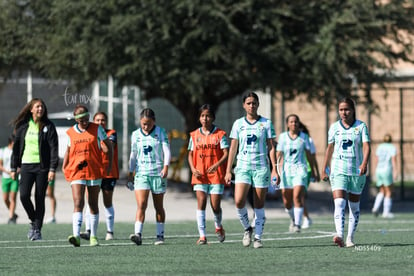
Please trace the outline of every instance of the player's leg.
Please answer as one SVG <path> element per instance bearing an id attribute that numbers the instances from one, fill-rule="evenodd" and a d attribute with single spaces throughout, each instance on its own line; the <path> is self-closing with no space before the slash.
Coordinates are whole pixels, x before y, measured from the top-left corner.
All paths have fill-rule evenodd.
<path id="1" fill-rule="evenodd" d="M 195 193 L 196 191 L 197 205 L 196 216 L 197 224 L 199 235 L 199 240 L 198 238 L 197 244 L 202 245 L 207 244 L 206 233 L 206 213 L 207 193 L 208 185 L 204 184 L 198 184 L 193 186 Z"/>

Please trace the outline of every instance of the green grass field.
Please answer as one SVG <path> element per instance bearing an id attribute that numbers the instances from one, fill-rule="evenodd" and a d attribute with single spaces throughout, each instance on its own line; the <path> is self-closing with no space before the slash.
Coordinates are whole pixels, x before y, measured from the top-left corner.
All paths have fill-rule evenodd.
<path id="1" fill-rule="evenodd" d="M 166 244 L 159 246 L 153 246 L 155 227 L 152 223 L 147 223 L 144 228 L 143 245 L 137 246 L 129 241 L 128 237 L 133 229 L 133 223 L 117 223 L 115 230 L 116 239 L 112 241 L 104 241 L 105 224 L 100 224 L 99 229 L 100 247 L 89 247 L 87 241 L 82 241 L 81 247 L 75 248 L 68 243 L 66 238 L 71 232 L 72 226 L 68 224 L 45 225 L 42 232 L 44 240 L 36 242 L 28 241 L 26 237 L 28 225 L 0 225 L 0 275 L 151 275 L 158 274 L 181 275 L 199 275 L 203 274 L 216 275 L 226 274 L 249 275 L 394 275 L 410 275 L 414 270 L 414 214 L 398 214 L 392 221 L 373 217 L 369 214 L 362 214 L 355 241 L 358 245 L 354 248 L 338 248 L 332 242 L 333 228 L 333 217 L 315 217 L 313 226 L 299 234 L 288 233 L 288 219 L 273 219 L 266 222 L 262 249 L 244 248 L 241 243 L 242 227 L 238 221 L 225 221 L 226 240 L 222 245 L 217 241 L 213 232 L 213 222 L 209 221 L 207 225 L 209 245 L 196 246 L 198 235 L 195 221 L 166 223 Z"/>

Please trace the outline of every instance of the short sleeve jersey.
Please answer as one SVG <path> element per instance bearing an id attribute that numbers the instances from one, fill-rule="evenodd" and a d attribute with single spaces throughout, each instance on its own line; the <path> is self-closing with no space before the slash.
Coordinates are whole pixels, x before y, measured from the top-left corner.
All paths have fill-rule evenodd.
<path id="1" fill-rule="evenodd" d="M 267 139 L 275 139 L 276 137 L 275 131 L 272 122 L 268 119 L 260 116 L 257 121 L 253 123 L 248 122 L 246 118 L 243 117 L 236 120 L 234 123 L 229 137 L 232 139 L 237 139 L 239 145 L 237 157 L 237 168 L 248 170 L 254 170 L 268 165 L 269 163 L 267 155 L 268 155 Z"/>
<path id="2" fill-rule="evenodd" d="M 283 170 L 286 176 L 293 176 L 299 173 L 302 174 L 306 173 L 307 169 L 307 162 L 305 150 L 310 150 L 309 136 L 303 132 L 300 132 L 298 136 L 294 140 L 289 136 L 289 132 L 283 132 L 279 137 L 277 147 L 277 151 L 283 152 L 283 160 L 284 158 L 283 166 Z"/>
<path id="3" fill-rule="evenodd" d="M 352 176 L 356 176 L 359 175 L 358 169 L 363 160 L 363 142 L 370 142 L 370 139 L 367 127 L 365 123 L 359 120 L 355 120 L 354 124 L 350 128 L 345 128 L 340 120 L 331 125 L 328 134 L 328 144 L 334 143 L 334 150 L 331 162 L 331 170 L 332 174 L 340 174 Z"/>
<path id="4" fill-rule="evenodd" d="M 135 173 L 138 175 L 155 176 L 159 176 L 164 165 L 164 158 L 163 145 L 167 145 L 169 148 L 169 142 L 167 134 L 165 129 L 158 126 L 155 126 L 152 131 L 148 134 L 144 133 L 141 128 L 134 131 L 131 136 L 131 157 L 136 159 L 135 165 L 136 163 Z"/>
<path id="5" fill-rule="evenodd" d="M 378 161 L 377 166 L 376 168 L 377 172 L 384 172 L 384 173 L 388 172 L 392 172 L 392 157 L 396 156 L 397 152 L 396 148 L 393 144 L 389 143 L 383 143 L 378 146 L 378 147 L 376 151 L 376 156 L 378 157 Z"/>
<path id="6" fill-rule="evenodd" d="M 0 160 L 4 161 L 3 162 L 3 166 L 5 169 L 10 171 L 11 167 L 11 161 L 12 149 L 11 149 L 7 146 L 1 149 L 0 150 Z M 8 173 L 4 172 L 2 174 L 3 179 L 4 178 L 11 178 L 11 177 Z"/>

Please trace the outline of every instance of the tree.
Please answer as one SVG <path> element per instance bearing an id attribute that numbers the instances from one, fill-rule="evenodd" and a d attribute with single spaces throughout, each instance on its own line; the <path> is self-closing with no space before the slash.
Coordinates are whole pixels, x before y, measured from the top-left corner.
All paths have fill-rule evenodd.
<path id="1" fill-rule="evenodd" d="M 340 96 L 350 95 L 352 82 L 356 80 L 361 89 L 373 83 L 384 83 L 387 74 L 379 75 L 378 70 L 390 73 L 397 61 L 413 62 L 412 52 L 413 18 L 413 1 L 301 0 L 291 2 L 270 0 L 213 1 L 191 0 L 120 0 L 90 1 L 48 0 L 44 1 L 26 1 L 32 13 L 32 29 L 35 34 L 30 36 L 30 43 L 36 45 L 36 69 L 47 77 L 74 80 L 81 86 L 111 74 L 123 84 L 136 84 L 145 91 L 147 98 L 160 97 L 168 99 L 185 117 L 187 132 L 197 126 L 197 108 L 204 103 L 210 103 L 216 106 L 246 90 L 266 87 L 285 92 L 286 98 L 293 98 L 299 94 L 306 94 L 309 100 L 333 101 L 330 92 Z"/>

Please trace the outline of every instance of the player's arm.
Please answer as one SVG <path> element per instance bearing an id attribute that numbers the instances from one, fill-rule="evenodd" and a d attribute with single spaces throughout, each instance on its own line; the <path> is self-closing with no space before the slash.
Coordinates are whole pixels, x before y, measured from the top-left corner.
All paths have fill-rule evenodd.
<path id="1" fill-rule="evenodd" d="M 360 171 L 359 175 L 363 175 L 367 173 L 368 159 L 369 161 L 370 151 L 370 143 L 368 142 L 363 142 L 363 160 L 360 166 L 359 167 Z"/>
<path id="2" fill-rule="evenodd" d="M 329 143 L 331 144 L 328 144 L 325 154 L 324 162 L 323 165 L 322 170 L 320 175 L 324 181 L 327 181 L 329 177 L 328 173 L 327 173 L 329 165 L 331 162 L 332 155 L 334 150 L 334 143 Z"/>
<path id="3" fill-rule="evenodd" d="M 231 139 L 230 149 L 229 152 L 227 162 L 226 173 L 225 177 L 225 181 L 228 185 L 229 184 L 231 183 L 232 175 L 231 173 L 233 164 L 234 162 L 238 147 L 238 140 L 236 139 Z"/>

